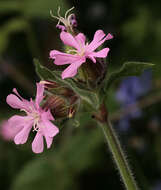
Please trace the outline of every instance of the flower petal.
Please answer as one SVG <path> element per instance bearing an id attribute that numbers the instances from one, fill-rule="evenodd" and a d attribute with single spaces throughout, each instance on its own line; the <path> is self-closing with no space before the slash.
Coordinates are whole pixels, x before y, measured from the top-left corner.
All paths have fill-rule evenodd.
<path id="1" fill-rule="evenodd" d="M 59 132 L 59 130 L 53 123 L 49 121 L 48 116 L 48 112 L 46 112 L 42 114 L 41 117 L 42 120 L 39 124 L 40 127 L 38 128 L 42 129 L 43 134 L 47 134 L 48 136 L 53 137 Z"/>
<path id="2" fill-rule="evenodd" d="M 8 123 L 7 129 L 8 127 L 8 131 L 10 131 L 10 133 L 14 134 L 14 137 L 21 131 L 26 124 L 27 121 L 31 120 L 31 117 L 25 116 L 13 115 L 15 116 L 13 116 L 9 119 L 7 123 Z"/>
<path id="3" fill-rule="evenodd" d="M 107 57 L 107 55 L 110 49 L 109 48 L 105 48 L 97 52 L 93 52 L 90 54 L 94 57 L 98 57 L 103 58 Z"/>
<path id="4" fill-rule="evenodd" d="M 96 49 L 101 45 L 107 40 L 111 39 L 114 37 L 110 34 L 108 34 L 105 38 L 105 33 L 101 30 L 97 30 L 95 33 L 94 37 L 91 43 L 88 45 L 86 50 L 90 52 L 94 51 Z"/>
<path id="5" fill-rule="evenodd" d="M 53 137 L 59 133 L 59 131 L 58 126 L 57 128 L 54 124 L 47 120 L 43 120 L 43 125 L 46 127 L 42 129 L 44 130 L 42 131 L 45 131 L 45 135 L 46 133 L 49 137 Z"/>
<path id="6" fill-rule="evenodd" d="M 79 34 L 75 36 L 75 38 L 78 43 L 79 45 L 80 43 L 80 47 L 83 47 L 81 48 L 85 47 L 85 42 L 86 38 L 84 34 L 83 33 L 79 33 Z"/>
<path id="7" fill-rule="evenodd" d="M 105 32 L 104 34 L 103 30 L 97 30 L 94 35 L 93 41 L 98 42 L 104 38 L 105 36 Z"/>
<path id="8" fill-rule="evenodd" d="M 55 59 L 56 57 L 56 55 L 65 54 L 57 50 L 51 50 L 50 53 L 50 57 L 51 59 Z"/>
<path id="9" fill-rule="evenodd" d="M 93 55 L 94 52 L 93 52 L 87 56 L 90 60 L 91 59 L 92 62 L 95 63 L 96 63 L 96 60 Z"/>
<path id="10" fill-rule="evenodd" d="M 22 128 L 22 126 L 18 125 L 20 126 L 15 125 L 15 126 L 10 123 L 11 122 L 5 121 L 1 123 L 1 128 L 0 133 L 5 140 L 10 141 L 8 140 L 13 140 L 16 135 Z"/>
<path id="11" fill-rule="evenodd" d="M 29 133 L 32 127 L 32 123 L 33 123 L 31 120 L 30 122 L 26 124 L 20 132 L 15 136 L 14 140 L 15 144 L 22 144 L 26 143 L 26 142 L 28 138 Z"/>
<path id="12" fill-rule="evenodd" d="M 19 109 L 23 109 L 24 108 L 24 104 L 23 101 L 20 100 L 16 95 L 12 94 L 11 94 L 7 96 L 6 101 L 12 108 Z"/>
<path id="13" fill-rule="evenodd" d="M 44 89 L 44 84 L 40 83 L 35 84 L 37 85 L 37 91 L 35 101 L 36 104 L 39 108 L 40 103 L 43 99 L 44 95 L 43 97 Z"/>
<path id="14" fill-rule="evenodd" d="M 113 34 L 112 36 L 109 32 L 106 37 L 106 41 L 107 40 L 113 39 Z"/>
<path id="15" fill-rule="evenodd" d="M 57 24 L 56 27 L 57 28 L 61 30 L 62 31 L 66 30 L 65 26 L 63 25 Z"/>
<path id="16" fill-rule="evenodd" d="M 17 91 L 15 87 L 13 90 L 13 92 L 16 94 L 9 94 L 6 99 L 6 101 L 12 108 L 19 109 L 23 109 L 28 110 L 29 106 L 29 101 L 24 99 L 24 97 L 23 99 Z"/>
<path id="17" fill-rule="evenodd" d="M 60 37 L 64 44 L 75 48 L 79 50 L 80 48 L 79 44 L 78 43 L 75 39 L 70 33 L 63 31 L 60 33 Z"/>
<path id="18" fill-rule="evenodd" d="M 104 34 L 103 30 L 97 30 L 94 35 L 94 37 L 92 41 L 87 47 L 88 51 L 91 51 L 95 50 L 98 46 L 97 47 L 98 42 L 102 40 L 102 38 L 106 37 L 105 36 L 105 32 Z"/>
<path id="19" fill-rule="evenodd" d="M 44 147 L 43 136 L 40 132 L 37 132 L 37 133 L 32 143 L 32 149 L 34 153 L 39 153 L 43 152 Z"/>
<path id="20" fill-rule="evenodd" d="M 46 118 L 49 120 L 53 120 L 54 121 L 55 120 L 53 116 L 50 111 L 49 109 L 46 113 L 45 111 L 46 114 Z"/>
<path id="21" fill-rule="evenodd" d="M 21 100 L 24 100 L 18 92 L 16 88 L 14 88 L 13 91 Z"/>
<path id="22" fill-rule="evenodd" d="M 45 138 L 47 144 L 47 148 L 50 148 L 52 144 L 53 140 L 53 137 L 50 137 L 46 135 Z"/>
<path id="23" fill-rule="evenodd" d="M 77 70 L 81 65 L 84 61 L 85 63 L 85 59 L 82 59 L 78 60 L 79 61 L 73 63 L 69 66 L 63 71 L 61 77 L 62 75 L 62 79 L 73 77 L 77 74 Z"/>
<path id="24" fill-rule="evenodd" d="M 11 117 L 8 121 L 10 123 L 14 126 L 24 126 L 25 122 L 30 119 L 29 118 L 28 116 L 23 116 L 15 115 Z"/>
<path id="25" fill-rule="evenodd" d="M 59 65 L 70 64 L 78 60 L 79 58 L 80 60 L 80 57 L 76 55 L 69 54 L 60 52 L 56 50 L 52 50 L 51 52 L 50 50 L 50 58 L 55 59 L 55 60 L 54 64 Z"/>

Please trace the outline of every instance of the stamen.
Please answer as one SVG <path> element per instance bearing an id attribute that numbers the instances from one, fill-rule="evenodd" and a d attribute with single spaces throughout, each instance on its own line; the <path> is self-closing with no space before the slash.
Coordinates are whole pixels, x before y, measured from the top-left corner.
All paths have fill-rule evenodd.
<path id="1" fill-rule="evenodd" d="M 51 17 L 52 17 L 58 20 L 57 26 L 58 25 L 60 24 L 60 22 L 64 23 L 65 26 L 66 24 L 65 25 L 65 20 L 62 16 L 61 18 L 59 11 L 60 13 L 60 7 L 58 7 L 58 13 L 57 11 L 58 17 L 54 15 L 53 14 L 51 9 L 50 12 Z"/>
<path id="2" fill-rule="evenodd" d="M 33 128 L 33 132 L 36 131 L 37 132 L 39 128 L 37 125 L 37 124 L 34 120 Z"/>
<path id="3" fill-rule="evenodd" d="M 51 17 L 55 18 L 59 20 L 60 20 L 60 18 L 54 15 L 53 14 L 51 9 L 50 12 Z M 58 14 L 58 16 L 59 16 L 59 15 Z"/>
<path id="4" fill-rule="evenodd" d="M 68 13 L 75 8 L 73 7 L 66 11 L 64 18 L 60 15 L 60 7 L 58 7 L 57 15 L 59 16 L 57 16 L 53 15 L 52 10 L 50 10 L 50 13 L 51 17 L 52 17 L 58 20 L 57 26 L 59 26 L 60 22 L 62 22 L 65 26 L 66 28 L 69 27 L 71 28 L 71 22 L 70 21 L 71 15 L 74 15 L 72 14 L 68 16 Z"/>
<path id="5" fill-rule="evenodd" d="M 74 5 L 73 7 L 66 11 L 65 15 L 65 19 L 67 19 L 67 17 L 68 13 L 74 9 Z"/>
<path id="6" fill-rule="evenodd" d="M 73 50 L 75 49 L 71 50 L 68 50 L 67 53 L 71 54 L 72 53 L 76 53 L 77 54 L 78 53 L 77 50 Z"/>
<path id="7" fill-rule="evenodd" d="M 40 119 L 38 114 L 36 113 L 33 114 L 34 122 L 33 127 L 33 131 L 38 131 L 39 129 L 39 121 Z"/>
<path id="8" fill-rule="evenodd" d="M 23 109 L 20 109 L 20 111 L 24 111 L 28 116 L 30 114 L 27 110 Z"/>
<path id="9" fill-rule="evenodd" d="M 59 17 L 61 17 L 60 14 L 60 7 L 59 5 L 57 13 Z"/>

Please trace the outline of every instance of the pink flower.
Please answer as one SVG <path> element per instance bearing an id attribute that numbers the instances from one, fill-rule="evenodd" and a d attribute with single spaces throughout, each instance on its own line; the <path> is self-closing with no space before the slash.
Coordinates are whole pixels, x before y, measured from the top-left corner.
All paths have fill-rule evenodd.
<path id="1" fill-rule="evenodd" d="M 107 35 L 101 30 L 97 30 L 94 35 L 93 41 L 90 43 L 85 43 L 86 38 L 84 34 L 83 33 L 79 33 L 77 36 L 73 37 L 71 34 L 64 31 L 61 32 L 60 37 L 63 42 L 65 45 L 73 47 L 74 49 L 69 51 L 69 53 L 63 53 L 59 51 L 55 50 L 50 51 L 50 57 L 51 59 L 55 59 L 55 64 L 58 65 L 71 64 L 63 71 L 62 75 L 62 79 L 68 78 L 70 77 L 74 77 L 77 73 L 78 68 L 85 62 L 87 58 L 92 60 L 95 64 L 96 62 L 96 58 L 105 58 L 107 55 L 109 51 L 109 48 L 105 48 L 101 50 L 96 52 L 95 50 L 100 46 L 107 40 L 112 39 L 113 37 L 110 33 Z M 71 55 L 70 53 L 71 51 Z"/>
<path id="2" fill-rule="evenodd" d="M 52 115 L 51 116 L 50 110 L 43 110 L 40 106 L 41 101 L 43 100 L 44 86 L 43 84 L 37 83 L 37 89 L 36 98 L 34 102 L 31 98 L 29 102 L 28 100 L 22 98 L 18 93 L 16 89 L 13 89 L 13 91 L 16 95 L 12 94 L 8 95 L 6 100 L 9 105 L 13 108 L 18 109 L 25 112 L 27 116 L 22 116 L 16 115 L 12 116 L 8 121 L 8 125 L 12 126 L 13 130 L 17 130 L 18 129 L 16 128 L 21 129 L 16 132 L 16 134 L 14 138 L 14 142 L 17 144 L 22 144 L 26 143 L 27 140 L 30 132 L 33 126 L 33 131 L 35 131 L 36 135 L 32 143 L 32 148 L 33 152 L 38 153 L 44 152 L 43 151 L 44 147 L 44 143 L 43 136 L 45 139 L 47 144 L 47 148 L 50 148 L 51 144 L 52 144 L 53 138 L 59 131 L 59 129 L 50 121 L 54 119 Z"/>
<path id="3" fill-rule="evenodd" d="M 3 121 L 2 121 L 0 125 L 1 130 L 0 128 L 0 134 L 3 138 L 4 140 L 9 141 L 13 140 L 15 136 L 22 128 L 22 127 L 17 125 L 15 126 L 9 124 L 7 120 Z"/>

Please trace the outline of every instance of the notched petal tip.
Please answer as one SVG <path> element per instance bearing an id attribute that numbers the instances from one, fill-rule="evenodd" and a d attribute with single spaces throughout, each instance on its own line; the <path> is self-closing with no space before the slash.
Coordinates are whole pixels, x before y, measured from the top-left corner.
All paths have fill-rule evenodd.
<path id="1" fill-rule="evenodd" d="M 104 31 L 102 30 L 97 30 L 94 35 L 94 36 L 93 40 L 97 42 L 99 42 L 101 39 L 102 41 L 102 39 L 105 35 Z"/>
<path id="2" fill-rule="evenodd" d="M 51 52 L 50 50 L 49 56 L 51 59 L 55 59 L 55 54 L 57 51 L 56 50 L 52 50 Z"/>
<path id="3" fill-rule="evenodd" d="M 108 33 L 106 37 L 106 40 L 109 40 L 114 38 L 114 36 L 112 34 Z"/>
<path id="4" fill-rule="evenodd" d="M 53 141 L 53 137 L 51 137 L 45 136 L 45 138 L 48 150 L 51 146 Z"/>
<path id="5" fill-rule="evenodd" d="M 17 96 L 13 94 L 9 94 L 6 98 L 6 100 L 7 104 L 8 104 L 13 108 L 17 109 L 21 109 L 23 107 L 23 103 Z"/>

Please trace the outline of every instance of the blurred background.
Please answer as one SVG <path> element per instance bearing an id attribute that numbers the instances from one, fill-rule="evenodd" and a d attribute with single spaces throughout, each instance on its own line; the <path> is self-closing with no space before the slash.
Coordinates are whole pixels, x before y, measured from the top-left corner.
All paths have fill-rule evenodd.
<path id="1" fill-rule="evenodd" d="M 7 190 L 50 190 L 54 189 L 57 190 L 106 189 L 123 190 L 124 188 L 107 147 L 100 131 L 87 113 L 80 113 L 80 126 L 76 127 L 70 120 L 67 124 L 54 139 L 54 144 L 50 150 L 45 150 L 41 155 L 35 155 L 31 149 L 32 138 L 24 146 L 17 146 L 3 135 L 3 127 L 7 119 L 16 112 L 7 105 L 5 100 L 7 95 L 10 94 L 13 88 L 16 87 L 22 96 L 28 98 L 34 96 L 35 86 L 35 82 L 39 80 L 35 72 L 33 62 L 33 58 L 38 58 L 42 63 L 48 67 L 52 66 L 52 62 L 49 58 L 49 51 L 52 49 L 61 49 L 62 45 L 59 36 L 59 30 L 55 28 L 57 21 L 50 17 L 49 11 L 52 10 L 53 14 L 57 16 L 57 7 L 61 6 L 61 14 L 63 17 L 66 10 L 74 6 L 74 11 L 76 15 L 78 23 L 78 29 L 92 39 L 94 32 L 98 29 L 103 29 L 106 33 L 110 32 L 114 35 L 114 39 L 104 44 L 111 48 L 108 58 L 109 71 L 113 71 L 126 61 L 138 61 L 151 62 L 157 65 L 153 71 L 149 70 L 145 71 L 141 77 L 131 77 L 116 81 L 109 93 L 107 102 L 112 122 L 127 154 L 137 181 L 141 189 L 148 190 L 161 190 L 161 76 L 161 68 L 160 64 L 161 60 L 161 1 L 134 0 L 130 1 L 124 0 L 33 0 L 0 0 L 0 114 L 0 129 L 1 133 L 0 142 L 0 189 Z"/>

